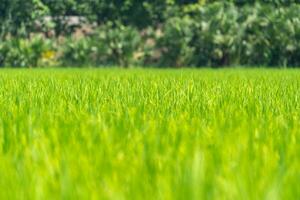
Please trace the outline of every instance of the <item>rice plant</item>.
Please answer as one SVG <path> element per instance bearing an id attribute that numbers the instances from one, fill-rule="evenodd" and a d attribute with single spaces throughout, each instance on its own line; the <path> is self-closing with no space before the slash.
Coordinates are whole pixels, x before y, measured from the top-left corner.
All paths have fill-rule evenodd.
<path id="1" fill-rule="evenodd" d="M 300 199 L 300 194 L 300 70 L 237 69 L 211 70 L 164 70 L 70 69 L 38 70 L 0 70 L 0 199 L 231 199 Z"/>

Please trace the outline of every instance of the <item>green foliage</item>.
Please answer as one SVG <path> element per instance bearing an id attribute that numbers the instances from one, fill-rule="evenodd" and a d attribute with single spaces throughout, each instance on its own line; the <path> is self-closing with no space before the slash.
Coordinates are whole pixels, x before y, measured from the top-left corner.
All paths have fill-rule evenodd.
<path id="1" fill-rule="evenodd" d="M 37 70 L 0 70 L 0 199 L 80 199 L 160 199 L 164 200 L 183 199 L 228 199 L 233 200 L 248 199 L 253 200 L 260 199 L 275 200 L 297 199 L 300 195 L 300 144 L 300 114 L 298 110 L 300 106 L 300 70 L 294 70 L 185 70 L 73 70 L 69 69 L 51 70 Z"/>
<path id="2" fill-rule="evenodd" d="M 182 0 L 155 0 L 151 1 L 143 0 L 126 0 L 122 1 L 118 0 L 88 0 L 90 1 L 81 0 L 0 0 L 0 15 L 1 35 L 2 37 L 10 34 L 16 35 L 21 33 L 27 36 L 35 30 L 36 20 L 42 21 L 44 16 L 51 16 L 54 23 L 54 29 L 57 36 L 67 34 L 71 31 L 64 19 L 69 16 L 80 16 L 85 17 L 93 23 L 95 22 L 99 25 L 111 21 L 120 21 L 124 24 L 134 26 L 140 28 L 144 28 L 148 26 L 156 26 L 165 21 L 171 13 L 169 11 L 176 7 L 191 11 L 196 9 L 200 6 L 206 6 L 215 3 L 220 3 L 229 2 L 239 6 L 252 5 L 259 3 L 269 5 L 275 5 L 279 7 L 289 6 L 299 2 L 296 0 L 239 0 Z M 177 11 L 171 15 L 180 15 L 181 11 Z M 42 22 L 44 26 L 48 26 L 46 22 Z"/>
<path id="3" fill-rule="evenodd" d="M 128 67 L 133 64 L 137 61 L 135 58 L 135 53 L 139 50 L 141 39 L 139 32 L 134 28 L 129 26 L 125 26 L 118 22 L 116 23 L 108 23 L 98 29 L 92 38 L 96 44 L 98 48 L 98 57 L 103 61 L 112 65 L 119 65 L 124 67 Z"/>
<path id="4" fill-rule="evenodd" d="M 242 64 L 260 65 L 259 64 L 271 66 L 295 66 L 300 65 L 300 60 L 295 58 L 299 54 L 300 46 L 298 32 L 300 29 L 300 18 L 298 14 L 300 11 L 300 5 L 294 5 L 284 8 L 276 9 L 276 7 L 270 6 L 264 6 L 256 3 L 255 7 L 245 7 L 243 10 L 244 15 L 240 17 L 242 20 L 240 27 L 240 33 L 239 40 L 243 42 L 240 43 L 241 54 L 240 58 Z"/>
<path id="5" fill-rule="evenodd" d="M 244 33 L 239 33 L 240 25 L 238 22 L 239 17 L 239 12 L 236 7 L 232 4 L 226 3 L 214 3 L 200 9 L 199 14 L 195 16 L 195 20 L 199 22 L 198 28 L 195 32 L 195 36 L 193 42 L 194 47 L 195 45 L 196 51 L 195 57 L 194 59 L 197 66 L 214 66 L 219 65 L 238 64 L 238 62 L 234 59 L 238 59 L 238 46 L 242 41 L 237 38 Z"/>
<path id="6" fill-rule="evenodd" d="M 35 30 L 35 24 L 36 20 L 40 19 L 40 18 L 48 13 L 48 8 L 39 0 L 0 0 L 0 40 L 6 39 L 7 35 L 11 35 L 21 37 L 28 37 L 30 33 Z"/>
<path id="7" fill-rule="evenodd" d="M 54 24 L 54 29 L 56 36 L 66 35 L 70 35 L 74 31 L 73 27 L 68 26 L 68 21 L 67 17 L 72 16 L 87 16 L 91 11 L 88 6 L 91 2 L 92 1 L 78 0 L 41 0 L 45 6 L 49 9 L 49 16 L 51 16 L 51 19 Z"/>
<path id="8" fill-rule="evenodd" d="M 90 38 L 68 38 L 63 42 L 62 47 L 61 54 L 60 61 L 61 59 L 63 65 L 66 66 L 71 66 L 80 67 L 94 65 L 96 64 L 94 59 L 93 56 L 96 52 L 96 50 L 92 41 Z"/>
<path id="9" fill-rule="evenodd" d="M 207 66 L 250 65 L 285 66 L 300 66 L 299 55 L 300 48 L 299 43 L 300 18 L 298 14 L 300 11 L 300 5 L 296 4 L 278 9 L 273 5 L 256 4 L 249 6 L 244 6 L 240 8 L 231 3 L 216 2 L 205 6 L 196 6 L 192 9 L 185 10 L 186 14 L 191 18 L 181 17 L 177 17 L 175 23 L 171 17 L 164 26 L 175 26 L 170 35 L 170 29 L 165 29 L 163 35 L 162 41 L 168 41 L 159 46 L 168 49 L 167 53 L 162 54 L 162 60 L 168 59 L 175 61 L 174 53 L 177 52 L 177 57 L 181 58 L 179 52 L 189 52 L 184 49 L 193 49 L 192 55 L 193 59 L 180 63 L 184 65 Z M 194 28 L 187 31 L 187 34 L 177 35 L 177 29 L 181 23 L 184 29 Z M 189 24 L 194 24 L 191 26 L 185 23 L 188 18 Z M 182 41 L 186 41 L 184 45 L 179 45 Z"/>
<path id="10" fill-rule="evenodd" d="M 164 13 L 170 5 L 174 4 L 173 0 L 156 0 L 152 1 L 138 0 L 126 0 L 122 1 L 118 0 L 93 0 L 91 1 L 87 1 L 86 3 L 90 10 L 88 17 L 93 21 L 95 21 L 99 24 L 105 23 L 111 21 L 120 21 L 127 25 L 132 25 L 141 28 L 145 27 L 149 25 L 154 25 L 164 20 Z"/>
<path id="11" fill-rule="evenodd" d="M 162 28 L 163 33 L 162 37 L 158 39 L 157 44 L 158 48 L 162 51 L 161 65 L 168 66 L 175 66 L 177 67 L 188 66 L 190 65 L 194 55 L 194 48 L 191 43 L 193 38 L 194 27 L 195 23 L 188 16 L 182 18 L 178 17 L 174 17 L 169 19 L 164 25 L 163 30 Z"/>
<path id="12" fill-rule="evenodd" d="M 129 26 L 125 26 L 119 23 L 107 23 L 96 30 L 90 37 L 80 38 L 70 38 L 65 41 L 62 46 L 62 54 L 61 59 L 64 65 L 69 66 L 93 66 L 114 65 L 118 65 L 124 67 L 128 67 L 136 64 L 140 61 L 136 56 L 136 54 L 139 50 L 141 42 L 141 37 L 138 31 L 134 28 Z"/>
<path id="13" fill-rule="evenodd" d="M 17 38 L 8 40 L 0 45 L 0 65 L 8 67 L 37 67 L 50 66 L 55 63 L 55 58 L 54 43 L 49 40 L 37 35 L 29 39 L 23 39 Z"/>
<path id="14" fill-rule="evenodd" d="M 187 66 L 219 66 L 242 65 L 291 66 L 300 66 L 300 16 L 300 5 L 292 1 L 210 1 L 168 0 L 144 1 L 132 0 L 120 1 L 94 0 L 90 1 L 78 0 L 55 1 L 49 0 L 32 0 L 19 2 L 19 0 L 0 0 L 4 2 L 0 6 L 0 44 L 1 48 L 0 61 L 0 66 L 16 66 L 14 57 L 37 57 L 41 54 L 39 49 L 32 53 L 36 56 L 22 55 L 17 55 L 21 46 L 30 46 L 31 42 L 30 35 L 35 35 L 37 31 L 49 37 L 54 36 L 53 45 L 59 44 L 58 48 L 59 62 L 64 65 L 73 66 L 82 66 L 87 65 L 91 66 L 118 65 L 126 67 L 140 64 L 178 67 Z M 77 20 L 86 22 L 75 25 L 68 25 L 75 15 Z M 23 60 L 27 59 L 16 59 L 21 61 L 17 63 L 21 65 L 28 63 L 35 66 L 38 61 L 29 62 Z M 77 33 L 81 31 L 85 38 L 78 38 Z M 13 39 L 11 49 L 5 47 L 10 45 L 9 39 Z M 75 28 L 82 28 L 75 34 Z M 35 50 L 30 47 L 25 48 Z"/>

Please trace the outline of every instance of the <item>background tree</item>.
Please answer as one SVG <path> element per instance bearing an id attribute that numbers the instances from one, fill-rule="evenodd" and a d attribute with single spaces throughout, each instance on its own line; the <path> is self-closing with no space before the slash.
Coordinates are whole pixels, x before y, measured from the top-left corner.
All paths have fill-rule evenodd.
<path id="1" fill-rule="evenodd" d="M 41 17 L 46 15 L 49 11 L 47 7 L 39 0 L 0 0 L 0 37 L 2 40 L 9 35 L 23 37 L 28 37 L 29 33 L 34 30 L 36 20 L 41 19 Z"/>

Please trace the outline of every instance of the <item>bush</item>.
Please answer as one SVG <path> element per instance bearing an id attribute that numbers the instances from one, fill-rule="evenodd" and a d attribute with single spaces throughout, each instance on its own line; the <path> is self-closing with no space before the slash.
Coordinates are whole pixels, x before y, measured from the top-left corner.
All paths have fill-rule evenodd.
<path id="1" fill-rule="evenodd" d="M 56 53 L 53 40 L 46 39 L 39 35 L 36 35 L 29 39 L 23 39 L 17 38 L 11 39 L 1 43 L 0 48 L 0 55 L 1 53 L 0 62 L 0 66 L 11 67 L 34 67 L 51 66 L 56 64 Z"/>
<path id="2" fill-rule="evenodd" d="M 295 66 L 300 65 L 299 53 L 300 51 L 300 18 L 298 13 L 300 13 L 300 5 L 294 4 L 290 6 L 277 9 L 274 5 L 264 4 L 257 4 L 238 7 L 232 3 L 215 2 L 205 6 L 195 5 L 192 10 L 185 11 L 189 17 L 177 17 L 169 19 L 164 26 L 162 37 L 159 41 L 158 48 L 161 48 L 163 65 L 176 66 L 192 65 L 199 66 L 217 66 L 240 65 L 290 66 Z"/>
<path id="3" fill-rule="evenodd" d="M 71 38 L 66 38 L 62 45 L 61 55 L 60 57 L 61 63 L 65 66 L 69 66 L 82 67 L 87 65 L 92 66 L 97 64 L 94 57 L 93 56 L 96 52 L 96 48 L 90 38 L 75 38 L 69 37 Z"/>
<path id="4" fill-rule="evenodd" d="M 170 10 L 169 19 L 155 27 L 150 27 L 140 30 L 134 27 L 122 24 L 116 21 L 103 24 L 83 38 L 74 37 L 64 38 L 62 44 L 60 39 L 50 40 L 38 35 L 26 39 L 14 38 L 10 35 L 10 39 L 0 43 L 0 66 L 23 67 L 52 66 L 60 64 L 67 66 L 93 66 L 116 65 L 126 67 L 134 65 L 153 65 L 181 67 L 186 66 L 218 66 L 241 65 L 288 66 L 300 66 L 300 4 L 294 4 L 279 7 L 274 4 L 261 3 L 245 4 L 239 7 L 234 3 L 217 1 L 219 2 L 204 4 L 200 3 L 185 8 L 180 12 L 180 6 Z"/>
<path id="5" fill-rule="evenodd" d="M 240 30 L 242 31 L 241 40 L 241 64 L 248 65 L 284 66 L 295 66 L 300 64 L 298 55 L 300 48 L 299 44 L 300 18 L 298 13 L 300 13 L 300 5 L 293 5 L 285 8 L 277 9 L 273 6 L 256 4 L 255 7 L 245 7 L 243 10 L 243 19 L 240 23 Z"/>
<path id="6" fill-rule="evenodd" d="M 158 40 L 158 47 L 161 51 L 162 56 L 160 61 L 160 65 L 167 66 L 177 66 L 175 67 L 189 66 L 192 64 L 191 62 L 193 58 L 195 49 L 191 43 L 193 38 L 194 26 L 195 25 L 194 21 L 190 19 L 191 18 L 187 16 L 183 18 L 178 17 L 174 17 L 168 20 L 163 27 L 163 34 Z"/>
<path id="7" fill-rule="evenodd" d="M 129 26 L 125 26 L 119 23 L 108 23 L 98 28 L 92 35 L 81 38 L 77 38 L 71 37 L 66 39 L 62 46 L 63 46 L 62 54 L 60 58 L 62 61 L 63 65 L 70 66 L 93 66 L 116 65 L 126 67 L 139 63 L 139 59 L 136 57 L 136 53 L 139 51 L 141 43 L 141 37 L 139 33 L 136 29 Z"/>
<path id="8" fill-rule="evenodd" d="M 194 19 L 198 23 L 197 28 L 194 39 L 192 42 L 195 48 L 195 55 L 194 59 L 195 65 L 200 66 L 212 66 L 227 65 L 237 63 L 239 59 L 237 53 L 238 50 L 237 45 L 240 42 L 238 38 L 240 34 L 239 31 L 239 25 L 237 21 L 239 17 L 239 12 L 233 4 L 225 3 L 215 3 L 209 5 L 205 7 L 201 7 L 199 11 L 198 16 L 195 16 Z"/>
<path id="9" fill-rule="evenodd" d="M 141 37 L 137 29 L 129 26 L 125 26 L 120 23 L 107 23 L 99 28 L 96 32 L 92 37 L 93 41 L 97 46 L 98 63 L 103 64 L 117 65 L 125 67 L 130 67 L 128 66 L 136 64 L 139 62 L 139 58 L 135 56 L 139 49 L 141 45 Z"/>
<path id="10" fill-rule="evenodd" d="M 151 66 L 155 65 L 160 61 L 161 57 L 161 52 L 159 48 L 157 48 L 158 39 L 161 37 L 161 28 L 155 29 L 153 27 L 149 27 L 146 29 L 142 30 L 141 34 L 142 38 L 141 47 L 138 53 L 139 56 L 141 61 L 144 66 Z"/>

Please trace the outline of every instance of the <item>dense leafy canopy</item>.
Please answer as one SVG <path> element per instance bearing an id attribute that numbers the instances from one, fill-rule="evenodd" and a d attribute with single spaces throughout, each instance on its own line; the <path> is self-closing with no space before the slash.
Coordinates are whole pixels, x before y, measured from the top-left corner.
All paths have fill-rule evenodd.
<path id="1" fill-rule="evenodd" d="M 88 65 L 120 65 L 127 66 L 135 64 L 144 65 L 177 66 L 210 66 L 243 65 L 294 66 L 300 66 L 300 5 L 297 0 L 190 0 L 155 0 L 151 1 L 141 0 L 24 0 L 0 0 L 0 66 L 39 66 L 44 54 L 56 54 L 54 63 L 77 66 Z M 80 39 L 72 37 L 79 27 L 80 31 L 85 25 L 89 31 L 82 33 L 86 36 Z M 49 38 L 44 40 L 35 35 L 40 33 Z M 24 52 L 32 52 L 35 56 L 29 54 L 27 59 Z M 41 47 L 36 48 L 36 40 Z M 74 18 L 80 22 L 73 23 Z M 12 41 L 5 40 L 13 37 Z M 62 43 L 61 36 L 65 38 Z"/>
<path id="2" fill-rule="evenodd" d="M 297 0 L 233 0 L 226 1 L 220 0 L 152 0 L 154 1 L 141 0 L 61 0 L 0 0 L 0 22 L 2 35 L 9 33 L 15 34 L 21 31 L 33 31 L 35 20 L 39 19 L 40 20 L 42 16 L 53 16 L 55 23 L 55 31 L 60 34 L 65 30 L 61 18 L 65 16 L 84 16 L 93 22 L 97 22 L 99 24 L 114 20 L 118 20 L 128 25 L 133 25 L 139 27 L 139 28 L 163 22 L 174 11 L 174 7 L 178 7 L 182 8 L 188 5 L 202 5 L 217 2 L 233 2 L 237 5 L 253 4 L 258 2 L 262 3 L 266 3 L 274 5 L 290 5 L 297 2 Z"/>

